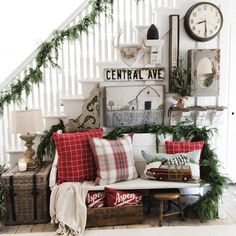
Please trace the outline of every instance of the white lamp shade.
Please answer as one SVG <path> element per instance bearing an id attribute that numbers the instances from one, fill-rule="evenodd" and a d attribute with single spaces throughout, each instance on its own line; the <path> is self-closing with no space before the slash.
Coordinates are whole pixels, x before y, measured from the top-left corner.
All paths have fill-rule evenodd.
<path id="1" fill-rule="evenodd" d="M 32 133 L 46 130 L 43 122 L 42 113 L 41 109 L 30 109 L 28 110 L 24 110 L 12 111 L 11 114 L 11 132 L 14 133 L 24 134 L 28 133 Z"/>

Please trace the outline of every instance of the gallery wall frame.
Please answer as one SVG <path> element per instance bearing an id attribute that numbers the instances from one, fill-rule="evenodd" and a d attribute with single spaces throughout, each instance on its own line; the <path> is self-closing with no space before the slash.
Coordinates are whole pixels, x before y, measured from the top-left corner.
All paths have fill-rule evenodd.
<path id="1" fill-rule="evenodd" d="M 190 75 L 189 79 L 193 88 L 192 96 L 202 96 L 206 97 L 211 96 L 219 96 L 220 74 L 220 49 L 192 49 L 188 51 L 188 66 L 190 71 Z"/>
<path id="2" fill-rule="evenodd" d="M 158 124 L 162 125 L 164 121 L 165 101 L 165 85 L 156 84 L 154 85 L 148 85 L 112 86 L 108 86 L 104 88 L 104 92 L 103 117 L 104 123 L 106 127 L 110 127 L 131 126 L 142 124 Z"/>
<path id="3" fill-rule="evenodd" d="M 178 66 L 179 62 L 179 44 L 180 26 L 180 16 L 178 15 L 170 15 L 169 18 L 169 92 L 172 92 L 171 73 L 172 69 L 174 66 Z"/>

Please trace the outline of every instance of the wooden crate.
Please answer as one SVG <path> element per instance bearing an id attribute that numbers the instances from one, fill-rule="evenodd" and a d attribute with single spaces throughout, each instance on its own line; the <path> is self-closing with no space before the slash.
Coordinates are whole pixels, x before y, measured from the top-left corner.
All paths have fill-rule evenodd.
<path id="1" fill-rule="evenodd" d="M 5 225 L 31 224 L 40 223 L 46 223 L 50 221 L 49 210 L 50 191 L 48 183 L 50 170 L 51 168 L 51 163 L 46 163 L 43 165 L 37 167 L 34 171 L 19 172 L 18 169 L 17 164 L 12 167 L 4 173 L 3 173 L 1 177 L 1 181 L 4 191 L 4 195 L 6 211 L 5 220 Z"/>
<path id="2" fill-rule="evenodd" d="M 137 224 L 141 224 L 143 219 L 143 208 L 142 204 L 137 206 L 129 206 L 109 207 L 108 207 L 88 209 L 87 214 L 87 222 L 86 227 L 94 227 L 105 226 L 124 225 Z"/>

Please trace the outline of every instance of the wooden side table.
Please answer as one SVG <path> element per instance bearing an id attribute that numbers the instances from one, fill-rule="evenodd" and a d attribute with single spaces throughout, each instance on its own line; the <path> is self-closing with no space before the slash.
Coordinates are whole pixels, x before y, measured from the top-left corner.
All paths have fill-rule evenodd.
<path id="1" fill-rule="evenodd" d="M 13 166 L 4 173 L 3 173 L 1 177 L 1 181 L 3 186 L 5 203 L 6 208 L 5 225 L 31 224 L 38 223 L 46 223 L 50 221 L 49 210 L 50 191 L 48 181 L 49 183 L 49 176 L 51 168 L 51 163 L 46 162 L 41 166 L 39 166 L 35 169 L 30 171 L 20 172 L 19 173 L 17 163 Z"/>

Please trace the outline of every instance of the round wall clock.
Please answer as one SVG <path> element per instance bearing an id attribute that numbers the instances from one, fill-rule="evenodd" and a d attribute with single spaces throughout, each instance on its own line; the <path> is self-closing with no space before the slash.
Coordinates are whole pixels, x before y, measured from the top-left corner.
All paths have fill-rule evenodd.
<path id="1" fill-rule="evenodd" d="M 220 31 L 222 27 L 223 23 L 223 17 L 222 13 L 219 8 L 215 5 L 209 2 L 201 2 L 192 6 L 187 12 L 185 16 L 184 23 L 186 31 L 189 35 L 192 38 L 198 41 L 204 42 L 213 39 Z"/>

